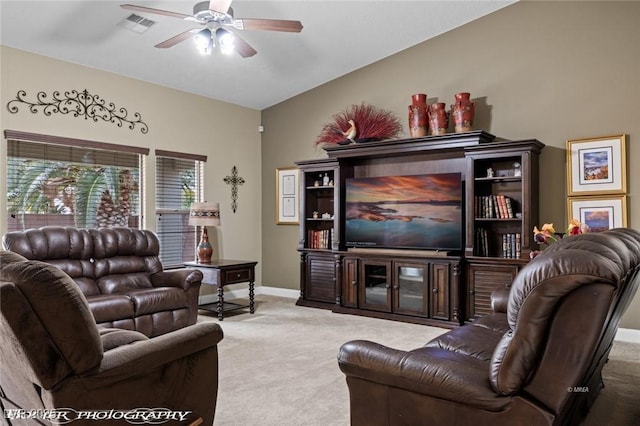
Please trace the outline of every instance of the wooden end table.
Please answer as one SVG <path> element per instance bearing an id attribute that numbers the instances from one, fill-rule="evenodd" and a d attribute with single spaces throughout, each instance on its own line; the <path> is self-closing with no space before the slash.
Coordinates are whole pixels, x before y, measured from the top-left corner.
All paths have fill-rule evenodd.
<path id="1" fill-rule="evenodd" d="M 215 260 L 208 264 L 203 264 L 196 262 L 185 262 L 184 266 L 188 268 L 192 268 L 200 270 L 203 274 L 202 284 L 217 286 L 217 302 L 198 305 L 199 309 L 216 312 L 219 321 L 223 321 L 224 317 L 224 312 L 248 307 L 251 314 L 255 313 L 254 302 L 254 291 L 255 269 L 256 261 L 219 259 Z M 245 305 L 229 302 L 224 303 L 224 286 L 230 284 L 243 283 L 248 281 L 249 289 L 249 305 Z"/>

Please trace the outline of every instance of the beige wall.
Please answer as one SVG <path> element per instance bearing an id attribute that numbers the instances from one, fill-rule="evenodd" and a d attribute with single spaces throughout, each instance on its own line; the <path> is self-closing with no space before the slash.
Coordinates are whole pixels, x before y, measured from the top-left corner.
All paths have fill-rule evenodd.
<path id="1" fill-rule="evenodd" d="M 257 130 L 261 112 L 93 69 L 28 53 L 3 46 L 1 52 L 1 87 L 0 130 L 8 129 L 151 148 L 145 167 L 145 206 L 144 228 L 155 230 L 155 160 L 154 149 L 159 149 L 208 155 L 205 170 L 205 200 L 220 201 L 222 225 L 208 232 L 220 257 L 261 260 L 261 137 Z M 130 115 L 138 111 L 150 129 L 146 134 L 107 122 L 97 122 L 60 114 L 46 116 L 42 113 L 32 114 L 26 106 L 20 106 L 17 114 L 8 114 L 6 105 L 21 90 L 25 90 L 28 99 L 33 99 L 40 90 L 51 96 L 54 91 L 85 90 L 128 110 Z M 245 182 L 239 189 L 238 209 L 234 214 L 231 208 L 231 188 L 223 180 L 235 165 Z M 0 210 L 0 233 L 6 232 L 6 216 L 5 199 L 0 197 L 3 206 Z M 3 135 L 0 153 L 0 164 L 6 164 L 6 143 Z M 5 173 L 0 173 L 0 193 L 6 193 Z M 260 262 L 257 272 L 257 283 L 261 281 Z"/>
<path id="2" fill-rule="evenodd" d="M 478 102 L 475 127 L 506 139 L 536 138 L 547 145 L 542 155 L 540 221 L 553 222 L 559 230 L 567 225 L 566 211 L 565 140 L 623 133 L 628 137 L 628 164 L 637 165 L 640 160 L 640 85 L 638 81 L 640 74 L 640 2 L 520 2 L 431 40 L 404 51 L 263 111 L 262 120 L 264 126 L 262 166 L 263 180 L 263 284 L 291 289 L 299 288 L 299 257 L 296 251 L 298 236 L 297 227 L 275 225 L 274 172 L 276 167 L 291 166 L 298 160 L 326 157 L 324 151 L 315 147 L 313 143 L 322 126 L 331 116 L 352 104 L 364 101 L 395 112 L 404 124 L 411 93 L 427 92 L 430 103 L 437 100 L 451 104 L 455 92 L 468 91 Z M 628 167 L 629 226 L 640 230 L 640 167 Z M 622 327 L 640 329 L 640 293 L 623 319 Z"/>

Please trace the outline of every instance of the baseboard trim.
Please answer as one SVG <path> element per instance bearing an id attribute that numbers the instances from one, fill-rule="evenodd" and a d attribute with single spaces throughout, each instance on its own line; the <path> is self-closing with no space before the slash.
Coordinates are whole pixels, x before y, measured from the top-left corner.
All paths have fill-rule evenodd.
<path id="1" fill-rule="evenodd" d="M 254 288 L 256 295 L 262 294 L 289 298 L 292 299 L 298 299 L 300 295 L 299 290 L 281 288 L 266 286 L 258 286 Z M 619 328 L 613 340 L 634 343 L 640 343 L 640 330 L 635 329 Z M 225 300 L 232 300 L 238 298 L 248 298 L 248 288 L 241 288 L 243 289 L 224 290 Z M 209 303 L 214 303 L 217 301 L 217 297 L 214 293 L 209 295 L 202 296 L 198 299 L 200 304 Z"/>
<path id="2" fill-rule="evenodd" d="M 261 290 L 259 294 L 271 295 L 274 296 L 284 297 L 294 299 L 298 299 L 300 296 L 300 292 L 299 290 L 279 288 L 266 286 L 261 286 L 257 288 Z"/>
<path id="3" fill-rule="evenodd" d="M 640 330 L 634 329 L 619 328 L 614 339 L 614 340 L 635 343 L 640 343 Z"/>

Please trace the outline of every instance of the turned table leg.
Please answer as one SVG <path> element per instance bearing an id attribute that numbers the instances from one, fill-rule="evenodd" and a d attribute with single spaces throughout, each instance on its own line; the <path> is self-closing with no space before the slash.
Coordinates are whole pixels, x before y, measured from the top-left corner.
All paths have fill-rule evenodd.
<path id="1" fill-rule="evenodd" d="M 249 283 L 249 301 L 250 301 L 249 305 L 250 309 L 250 313 L 253 314 L 255 312 L 254 301 L 254 283 L 255 282 L 251 281 Z"/>
<path id="2" fill-rule="evenodd" d="M 219 321 L 223 321 L 224 296 L 223 294 L 224 290 L 224 286 L 222 285 L 218 285 L 217 290 L 217 294 L 218 300 L 217 307 L 216 312 L 217 310 L 217 316 Z"/>

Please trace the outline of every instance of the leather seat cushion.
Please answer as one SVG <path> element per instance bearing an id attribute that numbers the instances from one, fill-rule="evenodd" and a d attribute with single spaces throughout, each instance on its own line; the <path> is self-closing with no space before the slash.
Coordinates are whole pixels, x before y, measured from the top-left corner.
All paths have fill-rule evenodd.
<path id="1" fill-rule="evenodd" d="M 150 274 L 133 270 L 129 271 L 123 271 L 116 274 L 101 275 L 97 280 L 97 284 L 102 294 L 113 294 L 126 293 L 140 289 L 149 289 L 153 287 L 150 280 Z"/>
<path id="2" fill-rule="evenodd" d="M 135 331 L 116 329 L 118 328 L 107 328 L 103 329 L 99 329 L 100 336 L 102 341 L 103 349 L 105 352 L 114 348 L 140 341 L 148 340 L 148 337 L 141 333 Z"/>
<path id="3" fill-rule="evenodd" d="M 483 327 L 495 331 L 501 335 L 510 329 L 508 322 L 506 313 L 493 313 L 477 319 L 473 321 L 470 325 L 478 327 Z"/>
<path id="4" fill-rule="evenodd" d="M 120 295 L 114 294 L 112 295 L 99 295 L 87 297 L 88 304 L 97 324 L 128 318 L 134 318 L 134 306 L 130 298 L 126 295 Z"/>
<path id="5" fill-rule="evenodd" d="M 131 291 L 127 293 L 131 299 L 135 307 L 135 316 L 137 317 L 142 315 L 179 309 L 188 308 L 189 304 L 186 292 L 182 288 L 170 287 L 156 288 Z"/>
<path id="6" fill-rule="evenodd" d="M 424 348 L 439 348 L 462 354 L 476 358 L 480 360 L 489 362 L 492 358 L 493 353 L 496 346 L 508 328 L 505 314 L 497 315 L 504 317 L 503 323 L 505 327 L 500 327 L 495 318 L 492 325 L 488 320 L 489 325 L 481 323 L 477 324 L 475 322 L 467 326 L 458 328 L 435 338 L 426 344 Z"/>

